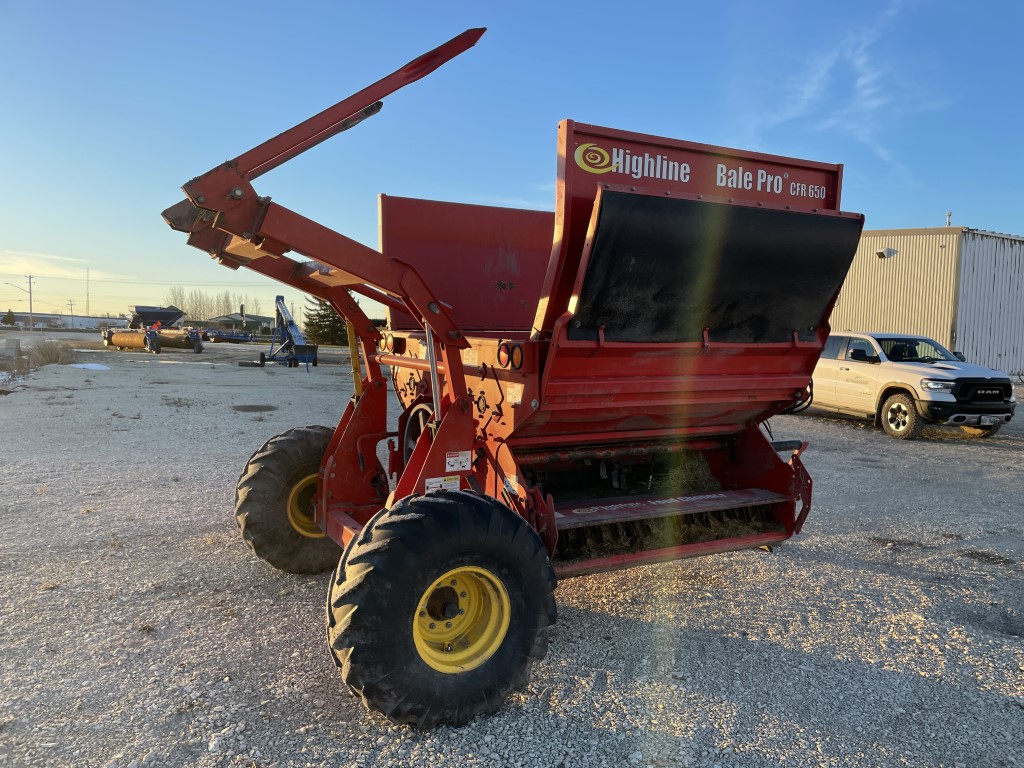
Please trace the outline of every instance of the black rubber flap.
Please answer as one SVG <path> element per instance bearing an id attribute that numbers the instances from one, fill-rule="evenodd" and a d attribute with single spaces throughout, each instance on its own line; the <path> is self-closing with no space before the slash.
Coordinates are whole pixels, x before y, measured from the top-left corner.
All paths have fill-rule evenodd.
<path id="1" fill-rule="evenodd" d="M 597 339 L 600 325 L 608 342 L 700 342 L 705 326 L 712 342 L 766 343 L 792 341 L 794 329 L 802 340 L 812 340 L 846 275 L 858 245 L 863 220 L 858 216 L 842 217 L 605 191 L 602 195 L 591 256 L 568 335 L 573 340 Z"/>
<path id="2" fill-rule="evenodd" d="M 133 315 L 129 324 L 129 328 L 138 328 L 152 325 L 159 321 L 162 325 L 172 325 L 187 314 L 182 310 L 173 305 L 168 307 L 136 306 L 132 307 Z"/>

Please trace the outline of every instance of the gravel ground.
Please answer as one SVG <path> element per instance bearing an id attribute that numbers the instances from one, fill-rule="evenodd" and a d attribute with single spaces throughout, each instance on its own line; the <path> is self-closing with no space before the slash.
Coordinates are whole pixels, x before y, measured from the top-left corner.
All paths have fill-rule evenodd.
<path id="1" fill-rule="evenodd" d="M 1024 766 L 1024 521 L 1024 417 L 986 442 L 930 429 L 919 442 L 896 442 L 860 422 L 811 414 L 773 419 L 775 437 L 810 439 L 806 461 L 815 481 L 815 504 L 803 535 L 770 552 L 741 552 L 564 581 L 557 591 L 560 615 L 547 658 L 501 712 L 461 728 L 418 733 L 366 712 L 341 684 L 325 646 L 322 611 L 330 575 L 298 577 L 272 571 L 245 548 L 232 519 L 233 486 L 246 459 L 266 438 L 297 425 L 335 423 L 352 389 L 343 366 L 238 368 L 248 349 L 209 347 L 204 355 L 81 352 L 77 361 L 108 366 L 108 371 L 49 365 L 0 398 L 0 584 L 0 766 L 552 766 Z"/>

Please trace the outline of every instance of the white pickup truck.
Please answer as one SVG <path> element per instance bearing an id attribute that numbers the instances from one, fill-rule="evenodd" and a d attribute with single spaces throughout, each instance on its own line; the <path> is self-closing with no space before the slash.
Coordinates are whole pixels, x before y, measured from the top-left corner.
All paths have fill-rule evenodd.
<path id="1" fill-rule="evenodd" d="M 1009 376 L 998 371 L 969 363 L 928 337 L 901 334 L 842 332 L 830 335 L 813 375 L 813 406 L 872 419 L 888 434 L 899 439 L 913 439 L 919 435 L 925 423 L 959 427 L 970 437 L 990 437 L 1012 418 L 1017 404 Z"/>

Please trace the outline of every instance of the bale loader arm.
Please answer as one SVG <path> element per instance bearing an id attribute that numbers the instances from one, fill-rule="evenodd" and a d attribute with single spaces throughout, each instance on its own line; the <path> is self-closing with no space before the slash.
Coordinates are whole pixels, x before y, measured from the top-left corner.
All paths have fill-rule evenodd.
<path id="1" fill-rule="evenodd" d="M 188 234 L 188 244 L 205 252 L 229 268 L 245 267 L 326 300 L 357 334 L 366 366 L 365 380 L 356 373 L 356 391 L 363 393 L 352 401 L 342 418 L 328 452 L 337 453 L 327 460 L 321 478 L 318 515 L 324 528 L 337 533 L 345 543 L 384 503 L 378 473 L 366 468 L 376 466 L 375 453 L 365 435 L 387 435 L 384 402 L 384 378 L 375 356 L 380 333 L 348 292 L 353 291 L 414 317 L 424 330 L 440 341 L 437 350 L 449 375 L 444 378 L 446 395 L 437 399 L 431 435 L 454 405 L 457 412 L 444 432 L 445 437 L 458 437 L 467 448 L 472 442 L 472 426 L 465 417 L 469 410 L 459 350 L 469 346 L 445 305 L 434 294 L 414 267 L 381 254 L 257 194 L 251 181 L 327 139 L 349 129 L 380 111 L 384 97 L 423 77 L 474 45 L 486 30 L 470 29 L 330 108 L 183 185 L 186 199 L 165 210 L 162 217 L 174 229 Z M 424 477 L 443 474 L 446 460 L 439 450 L 424 449 Z M 287 253 L 305 255 L 305 260 L 292 259 Z"/>

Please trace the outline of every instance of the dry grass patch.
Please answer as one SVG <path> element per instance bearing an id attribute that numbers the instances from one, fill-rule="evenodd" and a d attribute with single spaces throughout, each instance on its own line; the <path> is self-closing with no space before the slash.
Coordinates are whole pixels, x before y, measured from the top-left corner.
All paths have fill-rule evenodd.
<path id="1" fill-rule="evenodd" d="M 36 342 L 28 351 L 29 362 L 32 367 L 40 367 L 52 364 L 67 364 L 73 362 L 74 356 L 73 348 L 69 343 L 52 340 L 42 340 Z"/>
<path id="2" fill-rule="evenodd" d="M 9 394 L 13 389 L 19 379 L 28 373 L 28 367 L 27 358 L 21 354 L 16 357 L 0 357 L 0 395 Z"/>

